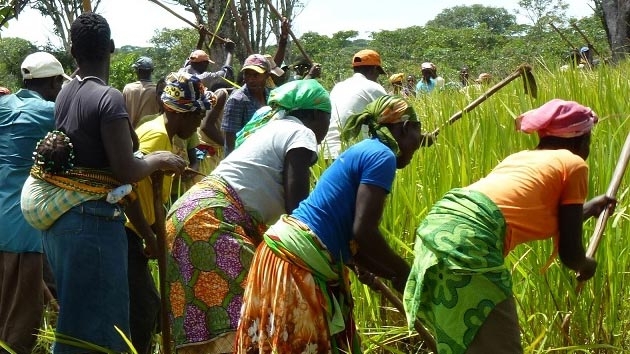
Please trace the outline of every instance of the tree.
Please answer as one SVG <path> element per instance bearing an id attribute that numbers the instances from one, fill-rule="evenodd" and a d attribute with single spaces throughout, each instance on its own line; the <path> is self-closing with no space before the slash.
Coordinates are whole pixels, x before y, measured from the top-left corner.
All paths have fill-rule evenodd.
<path id="1" fill-rule="evenodd" d="M 600 9 L 603 15 L 603 21 L 605 25 L 609 43 L 611 48 L 612 56 L 613 61 L 618 61 L 625 58 L 630 51 L 630 39 L 628 38 L 630 31 L 628 19 L 630 16 L 630 0 L 598 0 L 596 3 L 597 8 Z"/>
<path id="2" fill-rule="evenodd" d="M 5 26 L 10 20 L 18 18 L 19 14 L 26 6 L 30 0 L 0 0 L 0 27 Z"/>
<path id="3" fill-rule="evenodd" d="M 542 21 L 547 22 L 559 19 L 565 17 L 564 15 L 568 7 L 568 3 L 563 0 L 519 0 L 518 4 L 521 10 L 517 10 L 517 13 L 525 15 L 531 22 L 535 26 L 543 27 L 547 25 L 542 23 Z"/>
<path id="4" fill-rule="evenodd" d="M 252 1 L 218 0 L 213 1 L 201 0 L 177 0 L 177 2 L 193 13 L 198 23 L 202 24 L 211 31 L 224 38 L 232 38 L 237 44 L 236 57 L 244 59 L 248 54 L 244 43 L 249 43 L 254 53 L 265 53 L 272 34 L 277 42 L 280 35 L 280 20 L 273 15 L 265 0 Z M 302 6 L 299 0 L 270 0 L 273 6 L 284 16 L 291 20 L 295 17 L 297 9 Z M 213 46 L 209 48 L 211 56 L 218 58 L 225 57 L 219 42 L 215 40 Z"/>
<path id="5" fill-rule="evenodd" d="M 19 38 L 0 38 L 0 86 L 6 86 L 14 92 L 22 86 L 21 64 L 26 56 L 37 51 L 37 49 L 33 44 L 26 40 Z"/>
<path id="6" fill-rule="evenodd" d="M 70 51 L 70 27 L 72 23 L 84 10 L 82 6 L 82 2 L 74 0 L 38 0 L 30 3 L 30 7 L 39 11 L 42 16 L 51 18 L 54 27 L 53 32 L 58 36 L 62 43 L 64 49 L 69 53 Z M 101 0 L 93 0 L 91 3 L 92 11 L 97 12 Z"/>
<path id="7" fill-rule="evenodd" d="M 507 32 L 516 25 L 516 17 L 510 13 L 504 8 L 490 7 L 477 4 L 470 6 L 457 6 L 443 10 L 434 19 L 427 22 L 426 27 L 438 27 L 456 29 L 468 28 L 473 29 L 479 28 L 483 26 L 487 27 L 489 31 L 495 34 L 503 34 Z"/>

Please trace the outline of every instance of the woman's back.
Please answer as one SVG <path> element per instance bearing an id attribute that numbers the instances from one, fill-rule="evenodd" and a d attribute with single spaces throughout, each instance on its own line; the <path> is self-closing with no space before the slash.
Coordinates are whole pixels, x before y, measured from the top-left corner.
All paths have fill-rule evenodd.
<path id="1" fill-rule="evenodd" d="M 251 136 L 240 146 L 232 152 L 213 170 L 212 174 L 221 176 L 234 188 L 249 212 L 258 215 L 262 221 L 268 224 L 275 222 L 280 215 L 287 212 L 285 208 L 283 172 L 284 168 L 284 160 L 288 151 L 299 148 L 305 148 L 313 152 L 313 161 L 316 160 L 317 143 L 314 132 L 306 127 L 296 118 L 288 116 L 284 118 L 272 121 Z"/>
<path id="2" fill-rule="evenodd" d="M 587 196 L 588 168 L 583 159 L 567 150 L 527 150 L 510 155 L 496 166 L 487 176 L 466 188 L 481 192 L 490 198 L 501 210 L 505 218 L 508 228 L 505 245 L 505 254 L 519 244 L 526 241 L 549 238 L 558 234 L 558 220 L 557 213 L 559 205 L 568 204 L 582 204 Z"/>

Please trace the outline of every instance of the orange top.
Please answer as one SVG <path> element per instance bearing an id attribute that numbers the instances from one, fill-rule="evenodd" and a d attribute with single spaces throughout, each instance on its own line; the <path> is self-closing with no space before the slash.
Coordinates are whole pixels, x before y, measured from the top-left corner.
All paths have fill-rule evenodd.
<path id="1" fill-rule="evenodd" d="M 583 159 L 567 150 L 527 150 L 510 155 L 495 167 L 486 177 L 467 187 L 485 194 L 502 210 L 507 226 L 504 244 L 504 256 L 518 245 L 525 242 L 553 237 L 554 241 L 554 252 L 552 256 L 557 253 L 558 241 L 558 205 L 583 204 L 587 195 L 588 167 Z"/>

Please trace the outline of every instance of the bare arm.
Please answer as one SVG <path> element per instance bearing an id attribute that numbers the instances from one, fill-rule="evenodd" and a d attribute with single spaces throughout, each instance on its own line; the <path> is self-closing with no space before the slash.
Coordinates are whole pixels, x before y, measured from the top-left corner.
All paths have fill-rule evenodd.
<path id="1" fill-rule="evenodd" d="M 393 251 L 385 240 L 379 229 L 379 225 L 382 215 L 387 194 L 383 188 L 372 185 L 365 184 L 361 184 L 358 190 L 356 202 L 356 208 L 353 226 L 353 236 L 358 245 L 358 251 L 354 258 L 355 263 L 359 266 L 378 276 L 386 278 L 391 280 L 393 285 L 397 290 L 402 292 L 411 268 L 409 266 L 405 260 Z"/>
<path id="2" fill-rule="evenodd" d="M 285 56 L 288 39 L 290 24 L 289 20 L 283 16 L 281 26 L 281 32 L 279 40 L 277 44 L 277 49 L 274 58 L 275 63 L 279 66 L 281 66 L 284 60 Z"/>
<path id="3" fill-rule="evenodd" d="M 584 210 L 582 204 L 572 204 L 568 205 L 560 205 L 558 210 L 559 228 L 559 256 L 562 263 L 579 274 L 578 280 L 587 280 L 593 276 L 596 268 L 596 263 L 592 258 L 585 256 L 585 250 L 582 243 L 582 226 Z"/>
<path id="4" fill-rule="evenodd" d="M 225 146 L 225 156 L 226 156 L 233 151 L 235 147 L 236 133 L 232 132 L 224 132 Z"/>
<path id="5" fill-rule="evenodd" d="M 137 231 L 139 235 L 145 242 L 145 254 L 150 258 L 157 258 L 157 242 L 156 237 L 151 227 L 146 220 L 141 208 L 140 199 L 138 198 L 125 209 L 125 213 L 129 220 Z"/>
<path id="6" fill-rule="evenodd" d="M 147 176 L 157 170 L 166 170 L 178 173 L 182 173 L 186 165 L 185 161 L 181 158 L 169 152 L 158 152 L 146 155 L 144 159 L 139 159 L 134 157 L 129 122 L 125 119 L 117 119 L 103 125 L 101 131 L 101 136 L 112 172 L 115 178 L 122 183 L 134 183 Z"/>
<path id="7" fill-rule="evenodd" d="M 284 185 L 285 207 L 286 212 L 289 213 L 296 209 L 300 202 L 308 196 L 310 187 L 310 167 L 313 155 L 313 152 L 305 148 L 298 148 L 288 151 L 285 157 L 283 175 Z"/>
<path id="8" fill-rule="evenodd" d="M 224 146 L 224 138 L 223 134 L 219 128 L 220 124 L 219 121 L 222 117 L 223 113 L 223 109 L 228 95 L 227 90 L 222 89 L 216 91 L 215 94 L 217 100 L 215 104 L 211 109 L 206 112 L 206 114 L 201 123 L 200 128 L 206 136 L 212 140 L 219 145 Z"/>

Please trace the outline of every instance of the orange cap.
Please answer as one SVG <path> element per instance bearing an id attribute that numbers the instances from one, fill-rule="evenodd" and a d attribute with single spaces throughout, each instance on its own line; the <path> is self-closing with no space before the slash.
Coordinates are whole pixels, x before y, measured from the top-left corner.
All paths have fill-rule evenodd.
<path id="1" fill-rule="evenodd" d="M 377 52 L 373 50 L 366 49 L 358 52 L 353 56 L 352 67 L 367 66 L 378 66 L 382 74 L 386 74 L 382 68 L 382 65 L 380 56 Z"/>
<path id="2" fill-rule="evenodd" d="M 194 50 L 189 57 L 189 61 L 194 63 L 195 62 L 202 62 L 207 61 L 211 63 L 214 63 L 206 52 L 202 50 Z"/>

